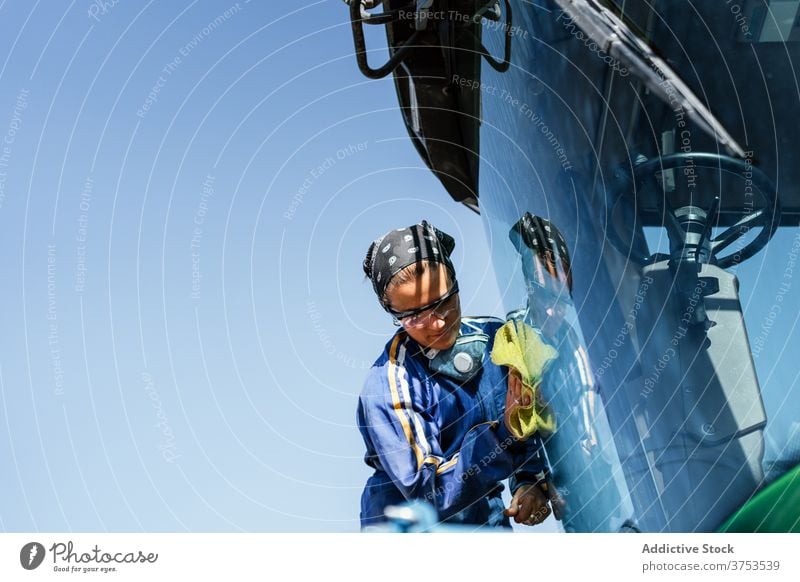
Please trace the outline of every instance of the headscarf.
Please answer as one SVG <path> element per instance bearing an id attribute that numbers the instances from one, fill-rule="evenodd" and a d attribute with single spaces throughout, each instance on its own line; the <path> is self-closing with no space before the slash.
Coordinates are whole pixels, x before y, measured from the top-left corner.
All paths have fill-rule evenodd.
<path id="1" fill-rule="evenodd" d="M 566 285 L 566 291 L 571 295 L 572 287 L 572 276 L 570 259 L 566 242 L 562 234 L 550 221 L 526 212 L 518 222 L 514 224 L 509 233 L 509 238 L 523 258 L 523 267 L 527 279 L 532 283 L 558 293 Z"/>
<path id="2" fill-rule="evenodd" d="M 363 270 L 372 283 L 375 292 L 382 304 L 386 288 L 392 277 L 404 268 L 415 263 L 425 260 L 443 264 L 448 270 L 453 280 L 455 280 L 455 272 L 450 256 L 455 246 L 455 240 L 449 235 L 437 229 L 424 220 L 421 223 L 404 228 L 392 230 L 375 240 L 370 246 L 363 262 Z"/>

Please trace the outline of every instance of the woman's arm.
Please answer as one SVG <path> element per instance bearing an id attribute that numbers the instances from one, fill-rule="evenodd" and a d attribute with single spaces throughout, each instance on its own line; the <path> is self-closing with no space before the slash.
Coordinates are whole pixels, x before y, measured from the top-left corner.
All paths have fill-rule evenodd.
<path id="1" fill-rule="evenodd" d="M 496 484 L 508 477 L 514 469 L 514 450 L 519 451 L 520 445 L 508 431 L 501 419 L 476 425 L 465 433 L 459 450 L 450 457 L 445 457 L 440 446 L 438 408 L 434 403 L 429 406 L 423 405 L 425 384 L 405 367 L 403 347 L 396 342 L 391 347 L 388 361 L 384 366 L 373 368 L 367 381 L 377 384 L 361 396 L 361 404 L 367 425 L 365 429 L 373 445 L 382 469 L 386 471 L 406 499 L 424 499 L 435 505 L 442 520 L 485 496 Z"/>

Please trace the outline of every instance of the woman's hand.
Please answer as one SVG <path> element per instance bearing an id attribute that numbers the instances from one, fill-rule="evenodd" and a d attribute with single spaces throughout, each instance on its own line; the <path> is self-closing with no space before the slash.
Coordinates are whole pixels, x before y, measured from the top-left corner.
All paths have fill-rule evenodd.
<path id="1" fill-rule="evenodd" d="M 520 406 L 530 406 L 530 399 L 528 395 L 523 395 L 523 384 L 521 377 L 517 371 L 511 368 L 508 375 L 508 386 L 506 396 L 506 410 Z"/>
<path id="2" fill-rule="evenodd" d="M 536 484 L 524 484 L 519 487 L 514 494 L 508 508 L 504 509 L 504 516 L 513 517 L 516 523 L 520 523 L 532 526 L 543 522 L 551 513 L 547 497 Z"/>
<path id="3" fill-rule="evenodd" d="M 508 375 L 508 385 L 506 395 L 504 417 L 504 422 L 507 429 L 511 432 L 510 424 L 509 420 L 511 413 L 521 406 L 530 406 L 530 400 L 529 395 L 523 395 L 523 384 L 520 375 L 515 369 L 511 368 Z"/>

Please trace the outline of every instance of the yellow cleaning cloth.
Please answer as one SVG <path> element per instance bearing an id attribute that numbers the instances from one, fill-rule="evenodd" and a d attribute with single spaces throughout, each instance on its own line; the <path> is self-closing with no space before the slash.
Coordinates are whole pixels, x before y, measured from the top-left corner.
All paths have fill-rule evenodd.
<path id="1" fill-rule="evenodd" d="M 527 406 L 518 405 L 505 412 L 510 431 L 517 439 L 524 440 L 537 431 L 548 433 L 555 431 L 555 417 L 546 405 L 542 403 L 539 393 L 542 376 L 549 362 L 558 357 L 558 351 L 544 342 L 534 329 L 522 321 L 510 320 L 497 331 L 490 359 L 496 364 L 513 368 L 520 374 L 523 384 L 523 399 L 527 396 L 531 404 Z"/>

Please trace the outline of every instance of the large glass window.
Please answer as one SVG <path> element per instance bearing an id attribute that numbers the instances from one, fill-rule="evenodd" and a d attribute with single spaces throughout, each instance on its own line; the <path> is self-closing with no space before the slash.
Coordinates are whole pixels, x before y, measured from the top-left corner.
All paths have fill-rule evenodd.
<path id="1" fill-rule="evenodd" d="M 480 205 L 507 311 L 540 333 L 560 354 L 543 380 L 543 393 L 557 416 L 557 428 L 548 438 L 547 451 L 565 504 L 565 528 L 580 531 L 714 531 L 758 490 L 800 462 L 800 369 L 795 356 L 800 352 L 800 147 L 797 142 L 800 96 L 794 64 L 799 62 L 798 2 L 696 2 L 614 3 L 631 30 L 656 51 L 742 149 L 725 148 L 702 119 L 692 116 L 676 85 L 663 77 L 660 93 L 648 87 L 629 62 L 606 53 L 573 18 L 561 12 L 554 1 L 513 1 L 512 67 L 502 73 L 485 65 L 473 90 L 482 92 Z M 526 216 L 544 219 L 563 236 L 571 280 L 569 290 L 549 288 L 536 273 L 535 251 L 519 241 L 520 223 Z M 490 53 L 503 54 L 503 29 L 486 27 L 483 40 Z"/>

